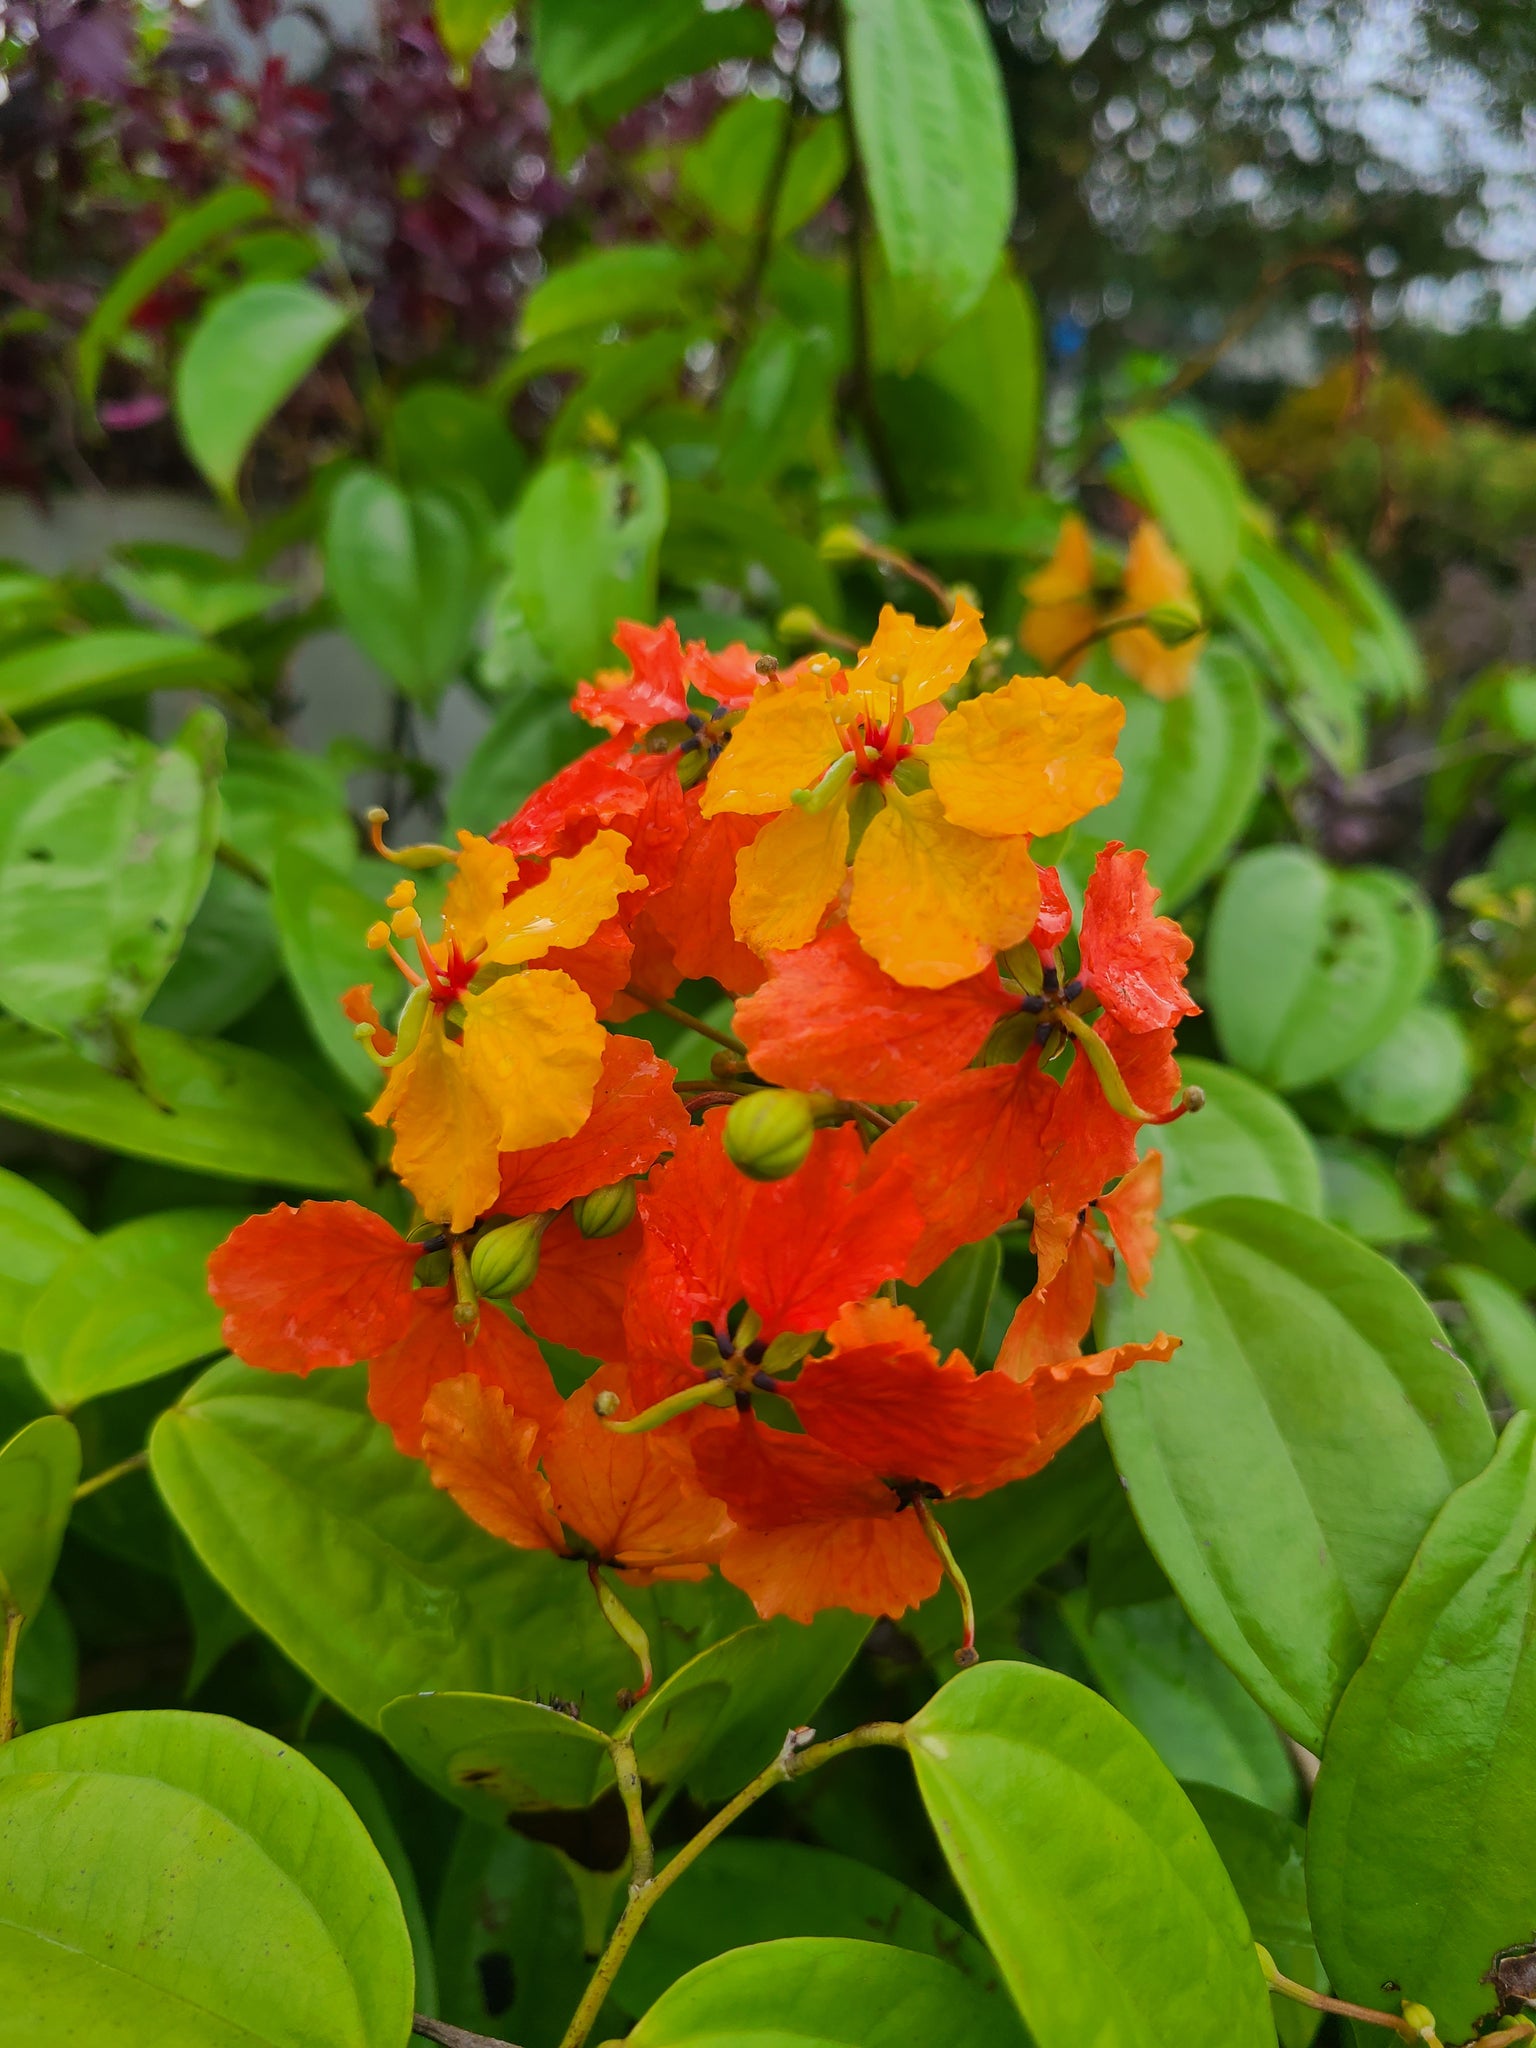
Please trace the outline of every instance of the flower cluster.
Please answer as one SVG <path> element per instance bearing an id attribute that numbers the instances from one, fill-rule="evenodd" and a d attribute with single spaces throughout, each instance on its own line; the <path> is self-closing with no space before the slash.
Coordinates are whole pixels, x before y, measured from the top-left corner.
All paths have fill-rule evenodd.
<path id="1" fill-rule="evenodd" d="M 971 1617 L 938 1512 L 1039 1470 L 1092 1416 L 1119 1371 L 1173 1355 L 1175 1337 L 1084 1352 L 1097 1295 L 1120 1259 L 1133 1289 L 1147 1285 L 1162 1168 L 1137 1133 L 1197 1106 L 1173 1059 L 1190 942 L 1156 907 L 1142 853 L 1103 845 L 1074 904 L 1038 848 L 1116 793 L 1120 702 L 1052 675 L 976 679 L 982 620 L 961 598 L 933 629 L 889 608 L 851 666 L 818 654 L 785 670 L 745 649 L 683 644 L 672 624 L 619 626 L 625 668 L 580 685 L 572 707 L 603 736 L 490 836 L 388 854 L 403 872 L 368 939 L 406 984 L 387 1026 L 369 986 L 349 992 L 346 1009 L 385 1079 L 371 1118 L 393 1132 L 392 1166 L 414 1207 L 406 1231 L 350 1202 L 284 1206 L 239 1226 L 210 1264 L 228 1345 L 253 1366 L 294 1373 L 367 1361 L 371 1409 L 471 1517 L 510 1544 L 581 1561 L 616 1627 L 627 1622 L 605 1570 L 632 1583 L 724 1573 L 763 1613 L 807 1620 L 826 1606 L 897 1617 L 951 1576 Z M 1038 1274 L 988 1368 L 936 1348 L 908 1293 L 963 1247 L 1025 1223 Z M 640 1032 L 648 1012 L 716 1041 L 708 1074 L 678 1075 Z M 735 999 L 731 1030 L 672 1003 L 685 983 Z M 450 865 L 437 936 L 427 935 L 415 872 Z"/>

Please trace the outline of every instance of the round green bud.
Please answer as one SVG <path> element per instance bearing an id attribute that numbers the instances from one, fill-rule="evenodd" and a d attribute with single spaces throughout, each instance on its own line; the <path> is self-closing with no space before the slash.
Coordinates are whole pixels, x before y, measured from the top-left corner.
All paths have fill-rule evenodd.
<path id="1" fill-rule="evenodd" d="M 865 558 L 870 552 L 869 543 L 861 531 L 850 524 L 833 525 L 821 535 L 818 544 L 818 551 L 824 561 L 833 564 L 848 564 Z"/>
<path id="2" fill-rule="evenodd" d="M 762 1090 L 743 1097 L 730 1109 L 725 1123 L 724 1148 L 732 1163 L 748 1177 L 763 1183 L 788 1178 L 804 1163 L 811 1149 L 815 1126 L 812 1100 L 807 1094 L 790 1090 Z"/>
<path id="3" fill-rule="evenodd" d="M 1205 623 L 1194 608 L 1186 604 L 1169 602 L 1153 606 L 1146 614 L 1145 624 L 1163 646 L 1169 648 L 1180 646 L 1197 637 L 1206 630 Z"/>
<path id="4" fill-rule="evenodd" d="M 495 1298 L 513 1295 L 529 1286 L 538 1272 L 540 1240 L 549 1218 L 541 1213 L 487 1231 L 473 1246 L 470 1257 L 470 1278 L 478 1295 Z"/>
<path id="5" fill-rule="evenodd" d="M 572 1203 L 572 1211 L 578 1230 L 585 1239 L 600 1239 L 619 1234 L 636 1214 L 636 1195 L 633 1180 L 626 1179 L 578 1198 Z"/>

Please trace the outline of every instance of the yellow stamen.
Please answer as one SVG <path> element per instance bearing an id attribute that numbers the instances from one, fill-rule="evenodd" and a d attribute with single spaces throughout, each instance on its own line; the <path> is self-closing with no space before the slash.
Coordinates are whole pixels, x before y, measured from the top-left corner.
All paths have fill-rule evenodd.
<path id="1" fill-rule="evenodd" d="M 389 925 L 380 919 L 369 927 L 366 936 L 367 947 L 371 950 L 382 950 L 389 946 L 391 937 Z"/>
<path id="2" fill-rule="evenodd" d="M 405 938 L 419 934 L 423 926 L 419 913 L 412 907 L 407 906 L 396 910 L 391 920 L 391 927 L 396 937 Z"/>
<path id="3" fill-rule="evenodd" d="M 384 901 L 391 910 L 399 910 L 413 904 L 417 893 L 417 884 L 408 878 L 402 878 L 391 890 Z"/>

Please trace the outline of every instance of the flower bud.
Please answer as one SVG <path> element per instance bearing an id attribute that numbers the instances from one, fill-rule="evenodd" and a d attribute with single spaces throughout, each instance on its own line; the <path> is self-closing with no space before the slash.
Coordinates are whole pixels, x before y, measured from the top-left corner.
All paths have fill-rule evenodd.
<path id="1" fill-rule="evenodd" d="M 1146 614 L 1144 623 L 1164 648 L 1176 648 L 1201 635 L 1206 629 L 1204 622 L 1191 605 L 1168 601 L 1151 607 Z"/>
<path id="2" fill-rule="evenodd" d="M 777 621 L 776 631 L 779 638 L 787 642 L 802 642 L 818 640 L 823 637 L 824 629 L 821 619 L 810 606 L 796 605 L 786 610 Z"/>
<path id="3" fill-rule="evenodd" d="M 862 532 L 850 524 L 840 524 L 827 529 L 819 538 L 818 551 L 823 561 L 832 564 L 849 564 L 865 558 L 870 552 L 869 544 Z"/>
<path id="4" fill-rule="evenodd" d="M 538 1272 L 540 1240 L 549 1218 L 541 1213 L 495 1228 L 480 1238 L 473 1247 L 470 1259 L 470 1276 L 477 1295 L 494 1298 L 516 1294 L 530 1285 Z"/>
<path id="5" fill-rule="evenodd" d="M 763 1183 L 788 1178 L 804 1163 L 811 1149 L 815 1126 L 812 1100 L 807 1094 L 790 1090 L 764 1090 L 743 1097 L 730 1109 L 725 1124 L 724 1147 L 732 1163 L 748 1177 Z"/>
<path id="6" fill-rule="evenodd" d="M 610 1186 L 596 1190 L 576 1199 L 572 1205 L 573 1217 L 582 1236 L 587 1239 L 602 1239 L 618 1234 L 629 1224 L 636 1212 L 636 1195 L 633 1180 L 626 1178 Z"/>

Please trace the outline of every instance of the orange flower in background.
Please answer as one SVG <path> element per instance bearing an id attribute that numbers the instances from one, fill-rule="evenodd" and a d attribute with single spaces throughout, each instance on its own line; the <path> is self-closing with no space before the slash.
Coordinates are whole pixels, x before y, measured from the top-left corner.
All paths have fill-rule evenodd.
<path id="1" fill-rule="evenodd" d="M 1046 565 L 1022 584 L 1026 607 L 1018 632 L 1019 643 L 1048 669 L 1070 678 L 1082 664 L 1099 621 L 1093 599 L 1094 575 L 1092 544 L 1087 526 L 1076 513 L 1068 513 L 1062 520 L 1054 553 Z"/>
<path id="2" fill-rule="evenodd" d="M 1148 520 L 1140 524 L 1127 552 L 1123 587 L 1126 610 L 1139 615 L 1163 606 L 1180 606 L 1199 616 L 1191 576 L 1155 522 Z M 1166 702 L 1187 693 L 1207 636 L 1199 633 L 1175 646 L 1167 646 L 1149 626 L 1126 627 L 1110 636 L 1110 652 L 1120 667 L 1154 697 Z"/>
<path id="3" fill-rule="evenodd" d="M 580 946 L 613 914 L 620 895 L 640 884 L 626 862 L 627 844 L 618 832 L 601 832 L 575 857 L 551 861 L 547 879 L 507 901 L 520 876 L 512 852 L 462 832 L 456 871 L 447 891 L 441 941 L 428 944 L 413 904 L 414 884 L 402 881 L 391 895 L 394 923 L 373 928 L 370 944 L 390 946 L 390 935 L 415 941 L 420 974 L 390 947 L 392 956 L 413 986 L 398 1031 L 385 1088 L 369 1117 L 395 1129 L 394 1167 L 428 1217 L 463 1232 L 495 1201 L 500 1183 L 499 1156 L 570 1136 L 589 1113 L 607 1043 L 589 998 L 567 973 L 529 966 L 556 947 Z"/>
<path id="4" fill-rule="evenodd" d="M 543 1550 L 614 1567 L 630 1584 L 702 1579 L 724 1546 L 730 1527 L 725 1508 L 702 1489 L 683 1441 L 660 1433 L 622 1436 L 606 1429 L 593 1408 L 597 1395 L 615 1395 L 618 1417 L 632 1412 L 623 1368 L 604 1367 L 554 1412 L 542 1418 L 519 1412 L 517 1401 L 472 1376 L 444 1381 L 426 1404 L 423 1454 L 435 1485 L 448 1492 L 475 1522 L 518 1548 Z"/>
<path id="5" fill-rule="evenodd" d="M 702 813 L 769 815 L 770 821 L 739 858 L 731 912 L 737 933 L 763 955 L 793 951 L 811 942 L 852 872 L 847 917 L 859 941 L 890 977 L 906 986 L 941 988 L 981 972 L 995 953 L 1023 939 L 1034 924 L 1039 892 L 1028 837 L 1059 830 L 1116 793 L 1121 773 L 1112 755 L 1124 713 L 1118 702 L 1050 678 L 1019 678 L 944 715 L 939 695 L 961 678 L 985 637 L 979 614 L 961 598 L 948 625 L 930 630 L 886 607 L 875 637 L 850 674 L 825 659 L 777 689 L 759 691 L 706 785 Z"/>
<path id="6" fill-rule="evenodd" d="M 467 1375 L 500 1388 L 526 1414 L 549 1417 L 559 1401 L 543 1357 L 528 1337 L 497 1310 L 485 1308 L 472 1330 L 458 1324 L 452 1286 L 413 1286 L 413 1273 L 423 1248 L 401 1238 L 383 1219 L 349 1202 L 306 1202 L 296 1209 L 284 1204 L 237 1227 L 209 1260 L 209 1292 L 223 1312 L 222 1339 L 236 1356 L 261 1370 L 306 1375 L 313 1370 L 369 1363 L 369 1409 L 393 1430 L 398 1447 L 412 1456 L 420 1451 L 422 1407 L 437 1381 Z"/>

